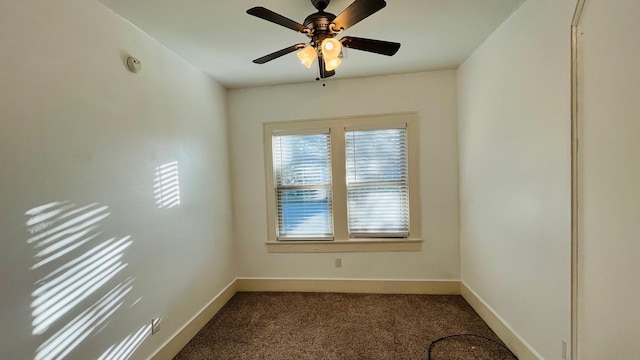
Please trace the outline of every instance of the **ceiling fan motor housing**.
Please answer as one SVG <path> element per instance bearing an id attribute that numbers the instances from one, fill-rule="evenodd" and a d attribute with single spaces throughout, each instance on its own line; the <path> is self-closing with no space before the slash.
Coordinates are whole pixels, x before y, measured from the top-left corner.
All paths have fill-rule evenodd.
<path id="1" fill-rule="evenodd" d="M 323 10 L 329 5 L 330 1 L 331 0 L 311 0 L 312 3 L 315 8 L 321 11 Z"/>
<path id="2" fill-rule="evenodd" d="M 330 27 L 336 16 L 333 14 L 322 11 L 309 15 L 304 22 L 304 26 L 310 30 L 308 36 L 317 44 L 321 43 L 324 39 L 333 37 L 337 34 L 331 31 Z"/>

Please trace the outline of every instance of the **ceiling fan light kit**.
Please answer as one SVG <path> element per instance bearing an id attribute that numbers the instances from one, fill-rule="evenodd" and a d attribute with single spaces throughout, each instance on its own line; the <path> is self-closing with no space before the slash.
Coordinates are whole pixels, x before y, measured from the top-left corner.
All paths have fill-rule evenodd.
<path id="1" fill-rule="evenodd" d="M 338 57 L 334 58 L 328 59 L 325 60 L 325 67 L 327 71 L 332 71 L 336 69 L 342 62 L 342 60 Z"/>
<path id="2" fill-rule="evenodd" d="M 336 36 L 359 22 L 385 7 L 387 3 L 383 0 L 356 0 L 337 16 L 323 10 L 329 5 L 330 0 L 311 0 L 312 5 L 319 11 L 308 16 L 302 24 L 262 7 L 255 7 L 246 11 L 249 14 L 304 34 L 310 39 L 309 43 L 296 44 L 254 60 L 255 64 L 262 64 L 298 50 L 297 55 L 301 63 L 309 69 L 316 58 L 318 59 L 320 78 L 325 78 L 335 75 L 335 70 L 342 62 L 342 53 L 343 47 L 390 56 L 394 55 L 399 50 L 401 43 L 345 36 L 338 40 Z"/>
<path id="3" fill-rule="evenodd" d="M 340 55 L 342 48 L 341 42 L 334 38 L 326 38 L 322 43 L 321 47 L 323 56 L 325 59 L 336 58 Z"/>
<path id="4" fill-rule="evenodd" d="M 303 65 L 310 69 L 314 61 L 317 56 L 317 50 L 313 47 L 310 45 L 306 45 L 302 50 L 297 53 L 297 55 Z"/>

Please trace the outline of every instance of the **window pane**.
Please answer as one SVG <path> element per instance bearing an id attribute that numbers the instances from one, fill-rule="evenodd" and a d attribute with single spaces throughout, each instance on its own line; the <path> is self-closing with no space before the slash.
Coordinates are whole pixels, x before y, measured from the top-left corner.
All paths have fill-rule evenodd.
<path id="1" fill-rule="evenodd" d="M 286 190 L 278 189 L 278 195 L 279 201 L 278 205 L 279 233 L 281 238 L 308 237 L 330 237 L 332 234 L 331 203 L 331 193 L 329 189 L 315 190 Z"/>
<path id="2" fill-rule="evenodd" d="M 408 237 L 409 220 L 407 142 L 406 129 L 389 129 L 385 130 L 361 131 L 346 131 L 346 157 L 349 233 L 351 237 Z"/>
<path id="3" fill-rule="evenodd" d="M 301 238 L 310 239 L 317 238 L 322 239 L 331 238 L 333 233 L 331 183 L 331 163 L 329 137 L 328 133 L 316 135 L 299 135 L 273 136 L 274 171 L 276 184 L 277 204 L 278 238 L 282 240 Z"/>

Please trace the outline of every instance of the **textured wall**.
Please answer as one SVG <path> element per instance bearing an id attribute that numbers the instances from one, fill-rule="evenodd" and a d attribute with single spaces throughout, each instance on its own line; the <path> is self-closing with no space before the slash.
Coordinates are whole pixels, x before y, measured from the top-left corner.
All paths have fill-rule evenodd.
<path id="1" fill-rule="evenodd" d="M 235 277 L 231 224 L 225 90 L 164 47 L 95 1 L 65 0 L 51 2 L 28 0 L 0 3 L 0 163 L 3 169 L 0 178 L 0 357 L 4 359 L 54 358 L 93 359 L 127 353 L 141 345 L 133 358 L 147 358 Z M 135 76 L 126 69 L 123 58 L 128 52 L 142 60 L 144 70 Z M 159 334 L 149 337 L 149 321 L 156 316 L 165 316 Z"/>
<path id="2" fill-rule="evenodd" d="M 456 76 L 454 70 L 403 75 L 329 81 L 324 88 L 318 83 L 312 83 L 232 90 L 229 95 L 232 170 L 234 187 L 234 205 L 238 255 L 239 277 L 330 278 L 383 279 L 459 279 L 456 102 Z M 264 242 L 267 238 L 265 171 L 262 135 L 262 124 L 266 122 L 392 113 L 418 112 L 420 124 L 420 174 L 423 248 L 421 252 L 389 253 L 294 254 L 268 254 Z M 343 260 L 343 268 L 335 269 L 333 259 L 339 255 Z"/>
<path id="3" fill-rule="evenodd" d="M 544 359 L 561 359 L 562 340 L 570 337 L 571 184 L 570 179 L 570 24 L 575 4 L 574 0 L 531 0 L 522 5 L 458 70 L 459 107 L 461 263 L 462 281 L 473 290 Z"/>
<path id="4" fill-rule="evenodd" d="M 640 355 L 640 311 L 637 306 L 640 295 L 640 175 L 640 44 L 637 40 L 640 34 L 637 15 L 640 11 L 640 3 L 634 0 L 619 0 L 604 2 L 587 0 L 583 14 L 580 39 L 581 89 L 580 109 L 582 134 L 581 145 L 582 153 L 580 205 L 582 210 L 580 224 L 578 350 L 579 358 L 586 360 L 609 359 L 637 359 Z"/>

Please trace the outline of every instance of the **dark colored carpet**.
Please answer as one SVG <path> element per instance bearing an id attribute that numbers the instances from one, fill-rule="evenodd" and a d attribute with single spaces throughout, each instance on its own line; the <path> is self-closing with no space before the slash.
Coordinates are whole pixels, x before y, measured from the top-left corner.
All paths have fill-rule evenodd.
<path id="1" fill-rule="evenodd" d="M 461 296 L 353 294 L 322 293 L 237 293 L 175 358 L 176 360 L 227 359 L 271 359 L 275 360 L 300 359 L 344 359 L 353 360 L 377 359 L 428 359 L 428 347 L 435 339 L 454 334 L 475 334 L 499 341 L 497 337 L 465 301 Z M 497 360 L 514 360 L 512 355 L 493 342 L 478 338 L 466 337 L 448 339 L 434 344 L 432 351 L 432 360 L 466 359 Z"/>

